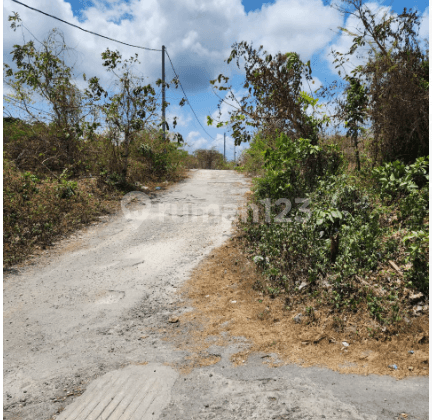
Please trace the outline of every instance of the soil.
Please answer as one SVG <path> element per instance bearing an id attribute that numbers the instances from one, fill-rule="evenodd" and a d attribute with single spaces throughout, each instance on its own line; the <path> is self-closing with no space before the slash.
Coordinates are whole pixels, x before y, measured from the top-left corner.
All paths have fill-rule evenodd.
<path id="1" fill-rule="evenodd" d="M 218 343 L 223 344 L 223 335 L 242 336 L 249 340 L 251 345 L 247 350 L 233 355 L 231 360 L 237 365 L 245 364 L 251 352 L 271 353 L 276 354 L 279 360 L 264 356 L 263 362 L 273 366 L 280 366 L 287 363 L 295 363 L 305 367 L 316 366 L 324 367 L 344 373 L 389 375 L 399 379 L 411 376 L 429 375 L 429 323 L 428 316 L 424 315 L 414 319 L 404 328 L 405 332 L 389 337 L 371 337 L 371 328 L 373 321 L 363 313 L 355 318 L 345 319 L 343 331 L 334 326 L 333 316 L 316 310 L 309 316 L 303 305 L 292 306 L 287 311 L 284 297 L 274 298 L 254 290 L 254 284 L 260 276 L 255 266 L 242 251 L 240 240 L 237 236 L 227 244 L 216 250 L 198 266 L 181 292 L 190 299 L 195 310 L 182 316 L 182 321 L 202 324 L 202 328 L 194 330 L 193 337 L 198 348 L 203 351 L 207 337 L 218 337 Z M 300 312 L 303 316 L 298 324 L 294 319 Z"/>

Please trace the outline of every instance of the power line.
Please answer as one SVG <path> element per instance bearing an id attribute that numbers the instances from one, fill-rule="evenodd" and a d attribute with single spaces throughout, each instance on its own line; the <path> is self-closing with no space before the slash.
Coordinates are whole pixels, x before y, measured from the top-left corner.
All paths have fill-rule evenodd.
<path id="1" fill-rule="evenodd" d="M 190 102 L 186 94 L 182 85 L 179 77 L 177 73 L 176 72 L 171 59 L 169 55 L 167 50 L 165 48 L 165 51 L 169 60 L 174 73 L 178 81 L 185 98 L 187 102 L 195 117 L 202 129 L 212 141 L 214 138 L 210 136 L 210 134 L 206 131 L 201 123 L 198 118 L 193 108 L 192 107 Z"/>
<path id="2" fill-rule="evenodd" d="M 53 113 L 39 109 L 30 105 L 26 104 L 25 103 L 25 107 L 34 109 L 35 110 L 52 116 L 56 116 Z M 4 97 L 10 100 L 21 103 L 22 102 L 14 98 L 7 95 L 4 95 Z M 16 107 L 23 110 L 27 110 L 26 109 L 15 104 L 12 104 L 12 106 Z"/>
<path id="3" fill-rule="evenodd" d="M 135 48 L 153 51 L 163 51 L 160 49 L 155 49 L 133 45 L 112 38 L 87 30 L 69 22 L 63 20 L 57 17 L 27 5 L 17 0 L 12 0 L 12 1 L 25 7 L 32 10 L 52 18 L 57 20 L 68 25 L 76 28 L 80 30 L 100 37 L 115 42 L 128 46 Z M 199 120 L 187 96 L 181 83 L 178 75 L 176 72 L 171 59 L 166 49 L 164 49 L 169 59 L 172 68 L 176 77 L 179 82 L 181 89 L 188 104 L 195 117 L 202 129 L 212 141 L 214 139 L 205 129 Z"/>
<path id="4" fill-rule="evenodd" d="M 47 13 L 40 10 L 27 5 L 17 0 L 12 0 L 12 1 L 25 7 L 32 10 L 52 18 L 71 26 L 81 30 L 82 31 L 116 42 L 124 45 L 136 48 L 153 51 L 163 51 L 160 49 L 154 49 L 130 44 L 111 38 L 91 31 L 87 30 L 69 22 L 63 20 L 57 17 Z"/>

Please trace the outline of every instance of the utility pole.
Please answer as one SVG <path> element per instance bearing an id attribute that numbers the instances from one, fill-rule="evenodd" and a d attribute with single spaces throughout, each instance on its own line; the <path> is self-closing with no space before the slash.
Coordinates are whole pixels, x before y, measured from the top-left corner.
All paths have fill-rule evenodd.
<path id="1" fill-rule="evenodd" d="M 235 143 L 235 139 L 234 141 L 234 166 L 236 163 L 236 154 Z"/>
<path id="2" fill-rule="evenodd" d="M 226 162 L 225 154 L 226 146 L 226 133 L 224 133 L 224 162 Z"/>
<path id="3" fill-rule="evenodd" d="M 163 137 L 164 142 L 166 138 L 165 127 L 165 47 L 166 46 L 162 45 L 162 117 Z"/>

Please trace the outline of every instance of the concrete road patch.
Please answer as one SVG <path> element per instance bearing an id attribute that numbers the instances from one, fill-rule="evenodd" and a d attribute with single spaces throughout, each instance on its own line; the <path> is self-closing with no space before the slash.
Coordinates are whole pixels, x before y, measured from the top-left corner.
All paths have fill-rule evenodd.
<path id="1" fill-rule="evenodd" d="M 91 383 L 85 393 L 63 411 L 57 419 L 62 420 L 154 420 L 158 419 L 163 409 L 170 403 L 171 395 L 171 388 L 179 375 L 171 368 L 155 363 L 142 366 L 129 366 L 125 369 L 109 372 Z"/>

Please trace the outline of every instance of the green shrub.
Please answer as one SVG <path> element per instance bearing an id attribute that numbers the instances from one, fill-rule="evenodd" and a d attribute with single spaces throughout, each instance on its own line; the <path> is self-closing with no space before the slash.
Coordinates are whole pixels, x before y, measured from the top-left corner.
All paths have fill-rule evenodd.
<path id="1" fill-rule="evenodd" d="M 404 274 L 398 273 L 408 286 L 428 293 L 428 230 L 426 222 L 428 215 L 428 159 L 420 159 L 412 165 L 406 166 L 398 162 L 385 165 L 374 172 L 374 185 L 369 185 L 367 173 L 355 177 L 341 172 L 345 162 L 339 162 L 334 150 L 328 151 L 317 146 L 311 147 L 309 141 L 288 142 L 286 137 L 280 136 L 277 150 L 268 150 L 265 154 L 266 159 L 264 176 L 256 181 L 255 199 L 263 212 L 259 199 L 271 197 L 273 205 L 265 222 L 253 223 L 253 212 L 250 208 L 247 221 L 243 225 L 248 251 L 268 282 L 265 286 L 267 292 L 273 294 L 283 293 L 298 294 L 300 286 L 309 293 L 318 293 L 322 302 L 328 302 L 336 311 L 357 310 L 361 302 L 365 303 L 372 317 L 382 322 L 395 322 L 401 318 L 389 305 L 396 298 L 391 289 L 385 298 L 365 289 L 357 280 L 374 274 L 391 260 L 407 264 Z M 280 209 L 274 202 L 278 197 L 305 197 L 309 202 L 310 216 L 305 219 L 299 207 L 294 205 L 289 214 L 290 222 L 278 224 L 275 219 Z M 315 168 L 309 166 L 309 156 L 320 156 L 324 162 L 330 161 L 330 165 L 318 165 L 316 158 L 313 162 Z M 397 230 L 401 228 L 413 230 L 402 240 Z M 320 285 L 323 280 L 331 285 L 331 293 L 327 293 Z M 399 216 L 395 225 L 387 220 L 394 220 L 395 213 Z M 311 173 L 322 174 L 310 180 Z M 384 204 L 390 200 L 390 205 Z"/>
<path id="2" fill-rule="evenodd" d="M 301 138 L 297 140 L 292 140 L 286 134 L 281 134 L 276 140 L 274 148 L 267 148 L 264 154 L 264 161 L 265 173 L 263 177 L 256 180 L 256 192 L 258 197 L 263 198 L 271 197 L 273 199 L 295 197 L 300 197 L 313 189 L 321 177 L 330 176 L 337 173 L 342 163 L 342 158 L 340 153 L 335 146 L 331 145 L 321 147 L 312 144 L 311 140 Z"/>
<path id="3" fill-rule="evenodd" d="M 392 200 L 396 198 L 410 193 L 421 188 L 427 184 L 429 180 L 428 170 L 429 166 L 429 157 L 420 157 L 411 165 L 405 165 L 399 161 L 390 162 L 372 170 L 372 176 L 380 192 L 381 198 Z"/>
<path id="4" fill-rule="evenodd" d="M 428 294 L 429 290 L 429 232 L 424 230 L 411 232 L 403 238 L 404 244 L 408 245 L 408 254 L 404 262 L 411 266 L 406 274 L 406 278 L 416 287 L 423 292 Z"/>

